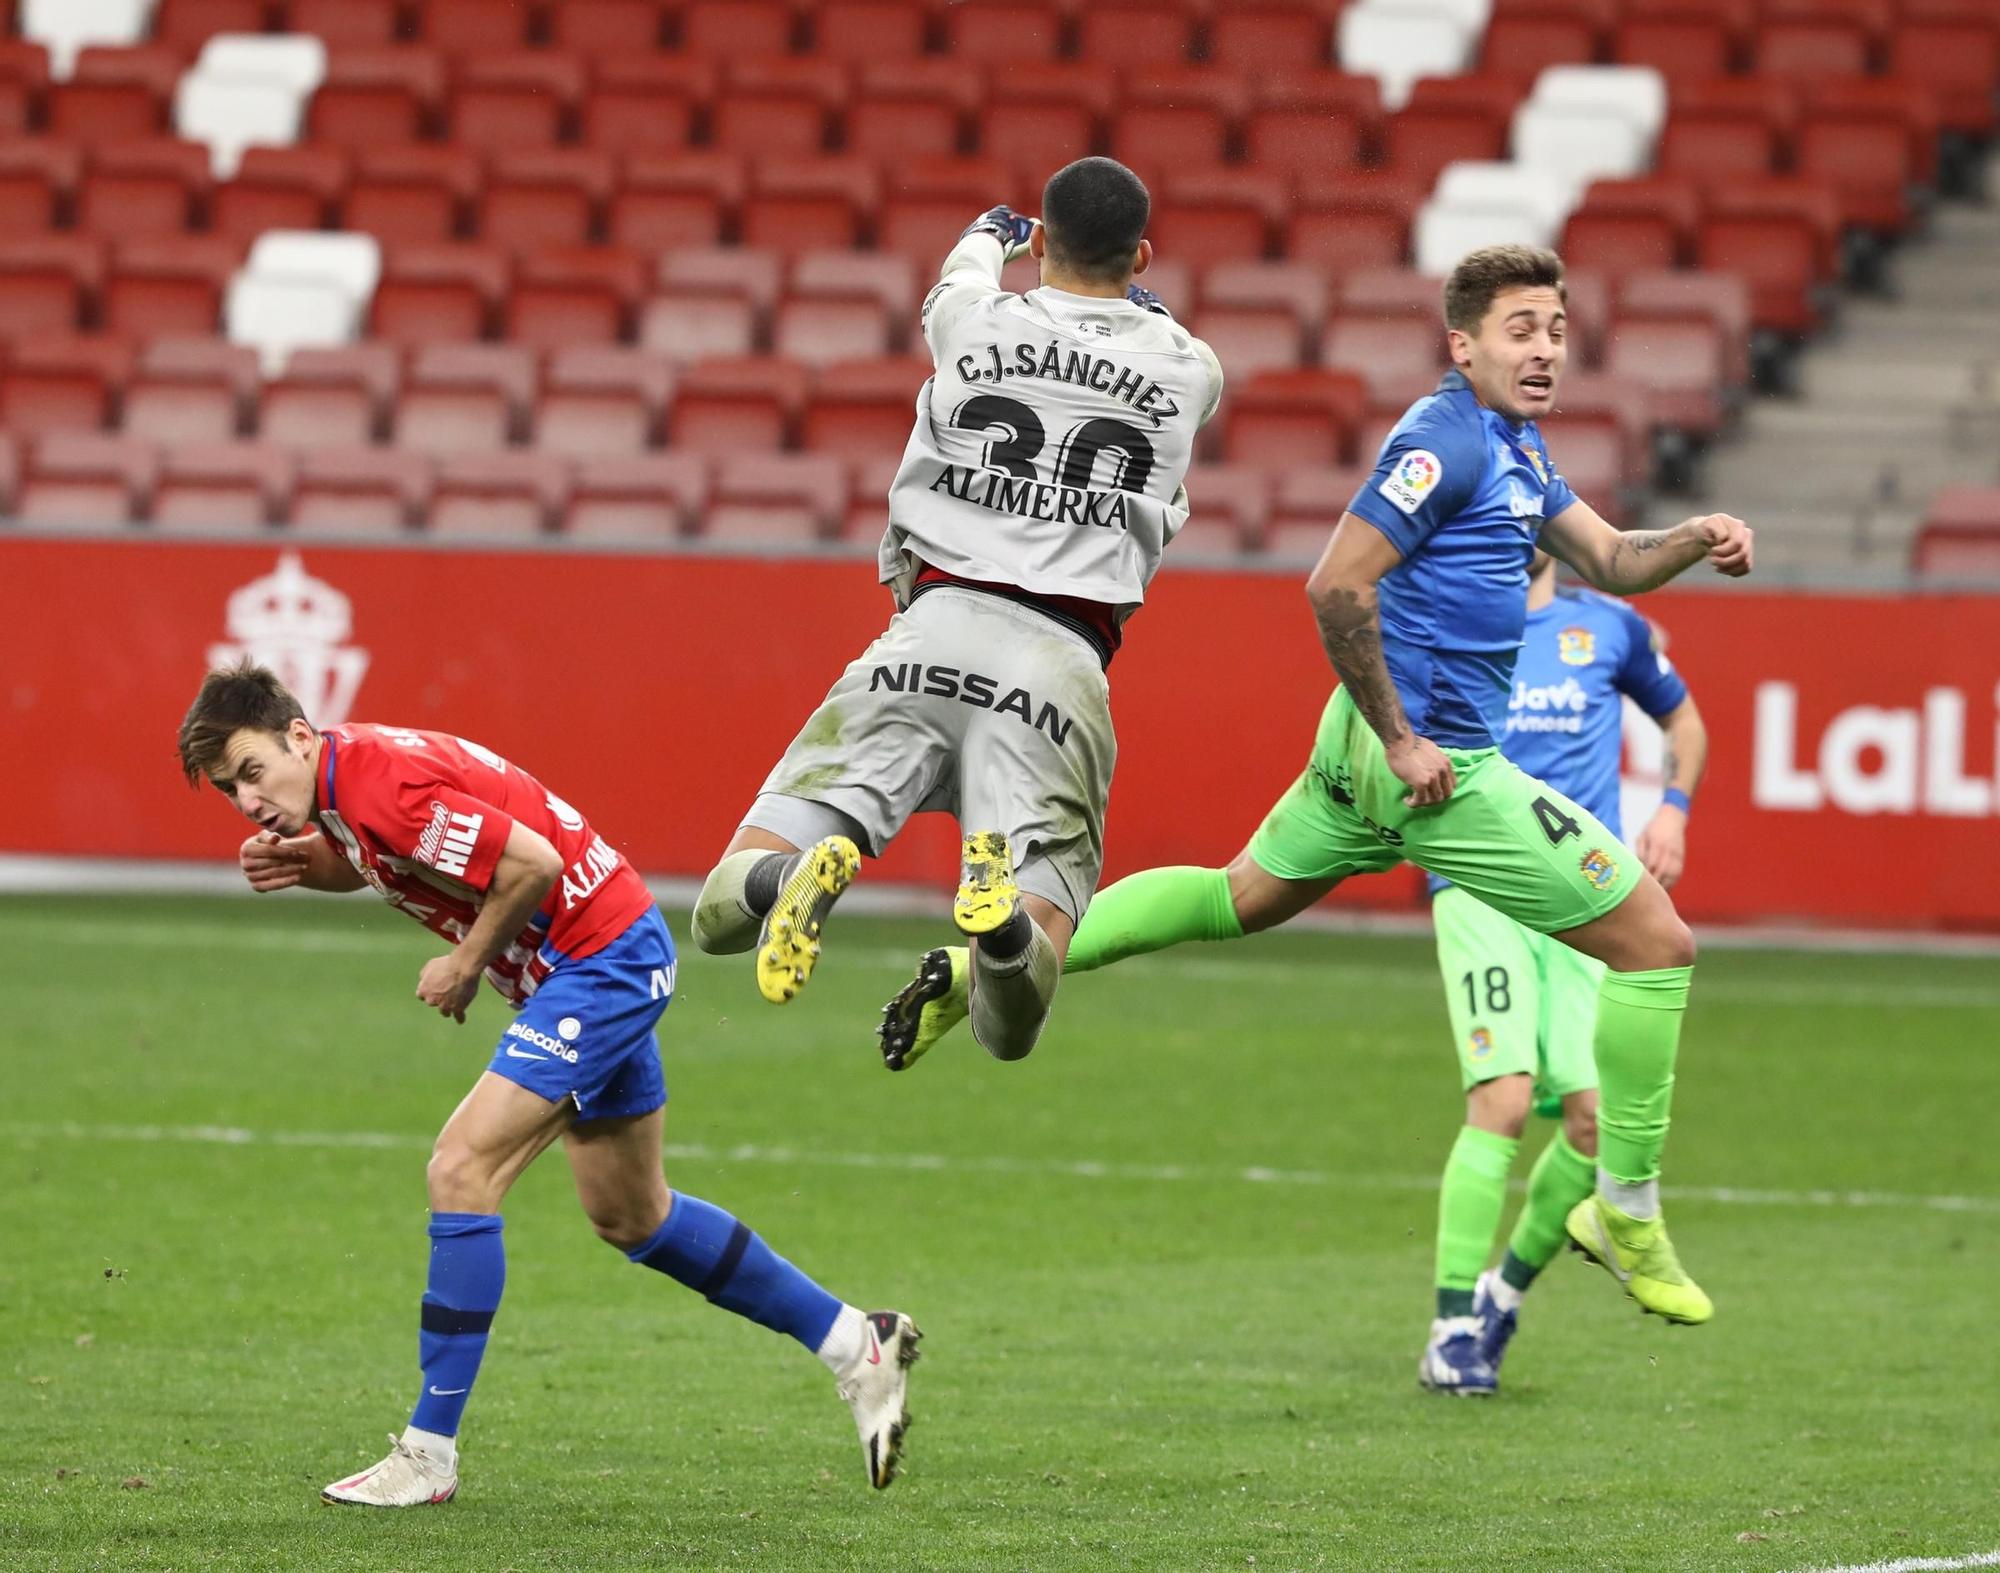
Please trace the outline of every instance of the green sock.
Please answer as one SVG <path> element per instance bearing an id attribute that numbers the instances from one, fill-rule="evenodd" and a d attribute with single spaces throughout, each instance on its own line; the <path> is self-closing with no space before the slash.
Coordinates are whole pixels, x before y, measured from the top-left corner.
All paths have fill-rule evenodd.
<path id="1" fill-rule="evenodd" d="M 1442 1317 L 1470 1315 L 1475 1283 L 1488 1258 L 1504 1207 L 1507 1178 L 1520 1141 L 1468 1125 L 1460 1129 L 1444 1171 L 1439 1200 L 1436 1262 L 1438 1315 Z"/>
<path id="2" fill-rule="evenodd" d="M 1092 970 L 1135 955 L 1155 951 L 1192 940 L 1221 940 L 1241 938 L 1243 931 L 1232 902 L 1226 869 L 1173 866 L 1144 870 L 1097 892 L 1072 940 L 1064 966 L 1064 974 Z"/>
<path id="3" fill-rule="evenodd" d="M 1596 1162 L 1577 1151 L 1559 1129 L 1542 1151 L 1530 1174 L 1526 1201 L 1515 1225 L 1501 1270 L 1503 1278 L 1515 1288 L 1525 1289 L 1554 1256 L 1565 1240 L 1565 1221 L 1571 1208 L 1593 1192 Z"/>
<path id="4" fill-rule="evenodd" d="M 1595 1047 L 1600 1092 L 1598 1165 L 1613 1181 L 1636 1186 L 1656 1179 L 1668 1126 L 1676 1055 L 1691 979 L 1691 966 L 1643 971 L 1606 973 L 1601 990 Z"/>

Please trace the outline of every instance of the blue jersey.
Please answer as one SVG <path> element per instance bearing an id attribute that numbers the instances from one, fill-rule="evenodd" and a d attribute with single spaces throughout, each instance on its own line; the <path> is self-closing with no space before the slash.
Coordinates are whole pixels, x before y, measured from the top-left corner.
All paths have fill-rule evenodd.
<path id="1" fill-rule="evenodd" d="M 1593 814 L 1621 839 L 1620 780 L 1623 697 L 1628 696 L 1657 721 L 1688 699 L 1688 687 L 1655 642 L 1650 624 L 1625 603 L 1584 590 L 1563 588 L 1548 605 L 1529 614 L 1507 706 L 1502 749 L 1507 758 Z M 1446 883 L 1434 878 L 1430 882 L 1433 893 Z"/>
<path id="2" fill-rule="evenodd" d="M 1510 682 L 1524 627 L 1527 572 L 1542 523 L 1571 507 L 1576 495 L 1551 465 L 1534 422 L 1516 425 L 1480 404 L 1465 377 L 1452 370 L 1433 393 L 1414 403 L 1385 441 L 1374 472 L 1347 509 L 1385 534 L 1403 559 L 1379 584 L 1380 623 L 1387 666 L 1413 730 L 1445 748 L 1493 748 L 1502 738 Z"/>

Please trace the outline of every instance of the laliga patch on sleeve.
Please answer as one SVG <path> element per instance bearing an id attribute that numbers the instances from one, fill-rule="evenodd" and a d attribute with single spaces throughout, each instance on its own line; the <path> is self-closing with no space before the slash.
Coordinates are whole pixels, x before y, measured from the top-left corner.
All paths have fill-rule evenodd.
<path id="1" fill-rule="evenodd" d="M 1442 479 L 1442 465 L 1436 455 L 1427 450 L 1410 450 L 1398 458 L 1392 471 L 1379 485 L 1378 492 L 1405 514 L 1413 516 Z"/>

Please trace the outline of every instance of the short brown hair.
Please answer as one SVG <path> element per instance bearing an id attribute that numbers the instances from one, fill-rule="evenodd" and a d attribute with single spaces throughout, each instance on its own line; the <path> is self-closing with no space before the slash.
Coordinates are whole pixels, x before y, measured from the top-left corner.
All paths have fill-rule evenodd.
<path id="1" fill-rule="evenodd" d="M 190 785 L 198 785 L 212 766 L 219 762 L 229 738 L 244 727 L 283 736 L 294 719 L 305 719 L 302 705 L 272 671 L 247 658 L 236 665 L 209 671 L 179 728 L 178 741 L 181 765 Z"/>
<path id="2" fill-rule="evenodd" d="M 1444 285 L 1444 312 L 1447 328 L 1475 334 L 1497 295 L 1510 288 L 1553 287 L 1566 304 L 1563 263 L 1555 252 L 1545 248 L 1508 244 L 1481 248 L 1460 259 Z"/>
<path id="3" fill-rule="evenodd" d="M 1132 170 L 1109 157 L 1089 156 L 1075 161 L 1055 173 L 1044 186 L 1041 215 L 1048 252 L 1058 265 L 1087 279 L 1115 283 L 1131 275 L 1134 258 L 1150 217 L 1150 197 L 1146 186 Z"/>

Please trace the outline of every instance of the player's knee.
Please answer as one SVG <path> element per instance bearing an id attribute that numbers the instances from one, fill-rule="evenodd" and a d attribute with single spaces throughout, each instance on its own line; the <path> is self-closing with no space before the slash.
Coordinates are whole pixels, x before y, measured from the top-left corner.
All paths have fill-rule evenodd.
<path id="1" fill-rule="evenodd" d="M 490 1212 L 496 1209 L 500 1199 L 489 1166 L 468 1148 L 454 1142 L 442 1142 L 434 1151 L 426 1169 L 427 1195 L 432 1212 Z"/>
<path id="2" fill-rule="evenodd" d="M 629 1252 L 650 1240 L 664 1220 L 664 1212 L 622 1203 L 586 1203 L 585 1211 L 593 1229 L 601 1240 L 623 1252 Z"/>
<path id="3" fill-rule="evenodd" d="M 1512 1139 L 1518 1139 L 1523 1133 L 1532 1104 L 1532 1078 L 1524 1074 L 1510 1074 L 1477 1084 L 1467 1094 L 1467 1121 L 1478 1128 Z"/>
<path id="4" fill-rule="evenodd" d="M 1572 1094 L 1564 1099 L 1562 1118 L 1564 1136 L 1570 1146 L 1583 1157 L 1595 1158 L 1598 1148 L 1597 1118 L 1598 1100 L 1595 1091 Z"/>
<path id="5" fill-rule="evenodd" d="M 1654 963 L 1655 968 L 1691 967 L 1696 961 L 1697 947 L 1694 935 L 1688 925 L 1675 914 L 1671 914 L 1662 926 L 1658 942 L 1662 958 Z"/>

